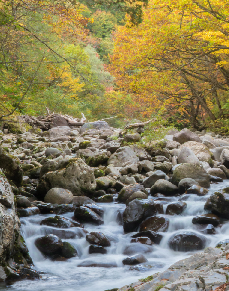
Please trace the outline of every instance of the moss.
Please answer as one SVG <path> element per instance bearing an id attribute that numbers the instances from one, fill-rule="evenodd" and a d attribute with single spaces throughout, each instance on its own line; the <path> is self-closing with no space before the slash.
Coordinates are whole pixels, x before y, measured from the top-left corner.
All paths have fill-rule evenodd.
<path id="1" fill-rule="evenodd" d="M 152 276 L 153 275 L 149 276 L 143 279 L 140 279 L 141 282 L 147 282 L 152 281 L 154 277 Z"/>
<path id="2" fill-rule="evenodd" d="M 229 187 L 227 187 L 223 189 L 223 192 L 227 194 L 229 194 Z"/>
<path id="3" fill-rule="evenodd" d="M 100 169 L 96 169 L 95 168 L 94 173 L 95 178 L 99 178 L 100 177 L 105 176 L 105 174 L 104 170 Z"/>
<path id="4" fill-rule="evenodd" d="M 7 147 L 3 147 L 3 150 L 7 152 L 8 154 L 9 152 L 9 148 Z"/>
<path id="5" fill-rule="evenodd" d="M 165 284 L 162 284 L 158 285 L 155 289 L 155 291 L 159 291 L 161 289 L 165 286 Z"/>
<path id="6" fill-rule="evenodd" d="M 79 144 L 79 149 L 86 149 L 90 144 L 91 146 L 91 142 L 87 140 L 84 141 Z"/>

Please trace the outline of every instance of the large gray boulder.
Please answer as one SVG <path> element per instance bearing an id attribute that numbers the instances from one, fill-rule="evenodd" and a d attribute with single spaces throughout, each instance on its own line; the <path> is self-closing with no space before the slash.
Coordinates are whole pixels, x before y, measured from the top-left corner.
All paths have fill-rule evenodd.
<path id="1" fill-rule="evenodd" d="M 49 131 L 48 130 L 49 134 L 50 139 L 55 139 L 59 137 L 65 136 L 69 136 L 71 133 L 71 128 L 68 126 L 58 126 L 51 128 Z"/>
<path id="2" fill-rule="evenodd" d="M 212 162 L 211 157 L 212 159 L 212 154 L 206 145 L 205 145 L 200 142 L 193 141 L 189 141 L 180 146 L 181 151 L 184 147 L 186 147 L 193 151 L 196 156 L 197 157 L 199 161 L 206 162 L 208 162 L 210 165 Z"/>
<path id="3" fill-rule="evenodd" d="M 37 191 L 37 197 L 42 199 L 51 188 L 62 188 L 70 190 L 74 196 L 80 196 L 84 194 L 95 190 L 96 186 L 96 183 L 94 175 L 94 171 L 88 166 L 86 164 L 82 159 L 71 159 L 65 169 L 49 172 L 42 177 L 38 186 Z"/>
<path id="4" fill-rule="evenodd" d="M 68 204 L 72 203 L 73 199 L 73 196 L 72 192 L 66 189 L 60 188 L 53 188 L 49 190 L 44 198 L 44 202 L 48 203 L 57 204 Z"/>
<path id="5" fill-rule="evenodd" d="M 170 182 L 162 179 L 160 179 L 155 182 L 155 184 L 151 187 L 150 191 L 151 193 L 152 194 L 160 193 L 168 196 L 174 195 L 178 193 L 178 187 Z"/>
<path id="6" fill-rule="evenodd" d="M 208 188 L 209 186 L 210 188 L 210 177 L 202 165 L 198 164 L 186 163 L 182 164 L 181 164 L 176 167 L 173 173 L 172 179 L 172 183 L 176 185 L 178 185 L 181 180 L 185 178 L 191 178 L 198 182 L 200 186 Z"/>
<path id="7" fill-rule="evenodd" d="M 218 147 L 211 149 L 211 153 L 213 154 L 215 160 L 218 161 L 222 162 L 220 158 L 221 156 L 222 151 L 225 149 L 229 149 L 229 146 L 221 146 L 223 147 Z"/>
<path id="8" fill-rule="evenodd" d="M 178 163 L 198 163 L 199 161 L 199 160 L 195 154 L 191 149 L 187 147 L 183 147 L 180 151 L 178 157 Z"/>
<path id="9" fill-rule="evenodd" d="M 160 170 L 159 170 L 152 172 L 152 173 L 149 177 L 145 178 L 143 182 L 143 186 L 146 188 L 150 188 L 154 185 L 157 180 L 162 179 L 168 180 L 168 176 L 162 171 Z"/>
<path id="10" fill-rule="evenodd" d="M 212 213 L 217 215 L 223 218 L 229 219 L 229 188 L 224 188 L 224 189 L 218 192 L 216 192 L 208 198 L 208 199 L 205 205 L 205 210 L 211 211 Z"/>
<path id="11" fill-rule="evenodd" d="M 123 187 L 118 196 L 118 201 L 124 203 L 131 197 L 131 195 L 138 191 L 144 191 L 144 187 L 142 185 L 138 184 L 133 184 L 135 185 L 130 185 Z"/>
<path id="12" fill-rule="evenodd" d="M 188 141 L 192 141 L 201 142 L 201 138 L 200 140 L 199 136 L 192 132 L 188 129 L 184 129 L 179 132 L 175 134 L 174 133 L 173 140 L 178 142 L 182 144 Z"/>
<path id="13" fill-rule="evenodd" d="M 95 129 L 99 130 L 104 129 L 109 129 L 110 127 L 108 123 L 104 121 L 97 121 L 93 122 L 86 123 L 80 128 L 80 132 L 81 134 L 91 129 Z"/>
<path id="14" fill-rule="evenodd" d="M 138 162 L 139 160 L 135 152 L 131 147 L 127 146 L 126 146 L 119 149 L 113 154 L 110 157 L 108 161 L 108 165 L 112 165 L 116 167 L 122 167 L 128 164 L 134 164 Z"/>
<path id="15" fill-rule="evenodd" d="M 229 149 L 223 149 L 223 150 L 220 156 L 220 160 L 225 167 L 228 168 L 229 168 Z"/>

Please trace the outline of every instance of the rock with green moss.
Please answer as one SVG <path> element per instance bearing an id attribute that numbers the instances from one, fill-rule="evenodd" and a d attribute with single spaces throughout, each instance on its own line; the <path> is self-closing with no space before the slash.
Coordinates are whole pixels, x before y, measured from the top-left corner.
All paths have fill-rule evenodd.
<path id="1" fill-rule="evenodd" d="M 20 165 L 20 161 L 15 158 L 15 157 L 5 153 L 0 149 L 0 167 L 3 171 L 6 176 L 9 180 L 12 180 L 15 185 L 20 186 L 22 182 L 23 176 L 23 171 Z"/>
<path id="2" fill-rule="evenodd" d="M 99 190 L 103 190 L 113 187 L 116 181 L 115 179 L 109 176 L 103 176 L 105 177 L 100 177 L 96 179 L 96 189 Z"/>
<path id="3" fill-rule="evenodd" d="M 224 189 L 218 192 L 216 192 L 208 198 L 208 199 L 205 205 L 205 210 L 211 211 L 213 214 L 217 214 L 219 216 L 223 218 L 229 219 L 229 188 L 224 188 Z"/>
<path id="4" fill-rule="evenodd" d="M 79 149 L 85 149 L 89 146 L 91 145 L 91 141 L 87 140 L 85 140 L 79 143 Z"/>
<path id="5" fill-rule="evenodd" d="M 61 188 L 70 190 L 74 196 L 81 196 L 90 193 L 94 191 L 96 187 L 96 183 L 94 175 L 94 171 L 81 159 L 74 159 L 68 163 L 67 167 L 59 170 L 49 172 L 42 176 L 42 178 L 39 183 L 36 194 L 39 199 L 42 199 L 51 188 Z"/>
<path id="6" fill-rule="evenodd" d="M 139 184 L 134 184 L 136 185 L 130 185 L 123 187 L 118 196 L 118 201 L 124 203 L 126 203 L 127 199 L 129 199 L 133 193 L 137 192 L 138 191 L 142 191 L 144 192 L 145 190 L 143 186 Z"/>
<path id="7" fill-rule="evenodd" d="M 44 198 L 44 202 L 48 203 L 57 204 L 71 204 L 73 200 L 73 195 L 71 191 L 66 189 L 60 188 L 51 188 L 47 193 Z"/>
<path id="8" fill-rule="evenodd" d="M 207 188 L 211 187 L 210 186 L 210 177 L 202 165 L 198 164 L 186 163 L 182 164 L 181 164 L 176 167 L 173 173 L 172 179 L 172 183 L 176 185 L 178 185 L 181 180 L 185 178 L 191 178 L 198 182 L 200 186 Z"/>
<path id="9" fill-rule="evenodd" d="M 61 253 L 63 257 L 68 259 L 69 258 L 76 257 L 77 255 L 77 250 L 68 242 L 63 242 L 62 251 Z"/>
<path id="10" fill-rule="evenodd" d="M 102 196 L 101 196 L 97 198 L 97 202 L 101 202 L 106 203 L 113 202 L 113 195 L 111 194 L 107 194 Z"/>
<path id="11" fill-rule="evenodd" d="M 105 171 L 102 169 L 98 168 L 94 170 L 94 172 L 95 178 L 99 178 L 100 177 L 105 176 Z"/>
<path id="12" fill-rule="evenodd" d="M 113 154 L 111 156 L 108 161 L 108 165 L 112 165 L 116 167 L 120 167 L 124 166 L 128 163 L 130 164 L 134 164 L 138 162 L 139 160 L 139 159 L 132 147 L 126 146 L 119 149 Z"/>
<path id="13" fill-rule="evenodd" d="M 95 150 L 87 149 L 81 149 L 77 152 L 77 156 L 85 160 L 85 161 L 89 166 L 93 167 L 97 167 L 101 165 L 106 165 L 110 155 L 110 153 L 104 150 L 100 150 L 94 149 Z"/>

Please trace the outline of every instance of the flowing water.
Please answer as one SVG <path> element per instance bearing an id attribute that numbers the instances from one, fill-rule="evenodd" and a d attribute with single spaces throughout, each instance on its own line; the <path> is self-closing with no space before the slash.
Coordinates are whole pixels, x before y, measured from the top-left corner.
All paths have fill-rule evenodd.
<path id="1" fill-rule="evenodd" d="M 76 227 L 67 229 L 76 232 L 76 238 L 63 240 L 71 243 L 78 251 L 79 257 L 72 258 L 65 261 L 52 261 L 44 257 L 35 246 L 34 242 L 36 238 L 53 232 L 53 228 L 46 226 L 40 226 L 40 221 L 51 215 L 37 215 L 27 218 L 21 218 L 22 225 L 21 229 L 36 269 L 42 273 L 42 279 L 34 281 L 27 280 L 16 283 L 9 288 L 2 290 L 21 290 L 25 291 L 29 290 L 40 291 L 103 291 L 107 289 L 117 288 L 136 281 L 141 278 L 144 278 L 154 273 L 162 271 L 178 260 L 183 259 L 193 254 L 193 252 L 176 252 L 168 248 L 168 240 L 173 234 L 182 230 L 192 231 L 198 233 L 196 226 L 192 224 L 192 218 L 196 215 L 205 213 L 204 209 L 204 205 L 208 197 L 216 191 L 225 187 L 229 187 L 229 180 L 225 180 L 224 182 L 216 184 L 212 184 L 209 192 L 206 196 L 202 197 L 192 194 L 171 198 L 172 201 L 182 200 L 187 203 L 187 207 L 183 214 L 178 216 L 165 215 L 170 221 L 169 229 L 166 233 L 162 233 L 164 236 L 160 245 L 152 245 L 152 252 L 148 252 L 144 254 L 149 262 L 133 267 L 127 266 L 123 266 L 122 260 L 128 256 L 123 254 L 125 247 L 130 245 L 131 236 L 135 233 L 124 234 L 123 227 L 119 225 L 116 218 L 119 211 L 124 211 L 126 205 L 113 203 L 105 204 L 100 204 L 104 209 L 104 225 L 96 226 L 89 224 L 85 224 L 86 231 L 99 231 L 105 234 L 111 240 L 111 247 L 107 248 L 107 254 L 88 254 L 89 243 L 85 240 L 85 233 Z M 229 222 L 225 221 L 221 227 L 216 228 L 216 234 L 212 235 L 205 235 L 206 239 L 206 247 L 211 246 L 215 246 L 220 240 L 229 239 Z M 108 268 L 100 267 L 80 267 L 77 265 L 86 261 L 91 261 L 99 263 L 110 263 L 112 267 Z M 74 213 L 67 213 L 62 216 L 71 218 Z M 166 209 L 166 205 L 164 205 L 164 210 Z"/>

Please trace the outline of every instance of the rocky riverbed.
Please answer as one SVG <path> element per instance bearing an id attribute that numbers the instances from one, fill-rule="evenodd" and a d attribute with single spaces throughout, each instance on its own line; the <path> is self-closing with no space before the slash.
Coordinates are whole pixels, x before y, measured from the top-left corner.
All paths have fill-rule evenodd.
<path id="1" fill-rule="evenodd" d="M 104 120 L 79 126 L 53 124 L 49 130 L 23 130 L 13 133 L 5 129 L 1 134 L 1 149 L 0 154 L 1 182 L 2 232 L 8 240 L 3 247 L 2 271 L 1 280 L 9 284 L 21 279 L 41 279 L 36 282 L 36 291 L 48 289 L 53 290 L 76 290 L 101 290 L 117 288 L 141 278 L 148 278 L 124 287 L 118 290 L 222 290 L 227 290 L 228 271 L 229 209 L 229 139 L 203 132 L 192 132 L 186 129 L 179 131 L 171 131 L 164 140 L 139 143 L 141 135 L 137 132 L 121 134 L 121 130 L 110 127 Z M 28 248 L 19 243 L 22 239 L 19 233 L 19 223 L 15 210 L 13 193 L 14 193 L 17 212 L 21 219 L 21 230 Z M 12 286 L 18 290 L 31 290 L 31 283 L 23 281 Z M 7 222 L 10 214 L 13 222 Z"/>

